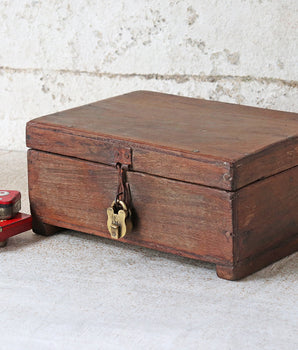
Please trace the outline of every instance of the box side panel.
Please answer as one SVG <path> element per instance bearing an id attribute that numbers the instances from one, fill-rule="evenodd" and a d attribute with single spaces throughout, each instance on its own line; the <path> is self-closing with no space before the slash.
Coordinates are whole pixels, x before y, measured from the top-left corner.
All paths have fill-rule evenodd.
<path id="1" fill-rule="evenodd" d="M 235 252 L 237 263 L 247 259 L 254 259 L 254 257 L 274 249 L 288 240 L 298 235 L 298 165 L 296 167 L 250 185 L 241 189 L 237 193 L 235 203 L 235 214 L 237 219 Z"/>
<path id="2" fill-rule="evenodd" d="M 231 263 L 233 258 L 232 223 L 231 197 L 229 193 L 223 191 L 134 172 L 128 172 L 128 180 L 131 187 L 134 216 L 134 228 L 133 232 L 124 237 L 121 241 L 217 263 Z M 114 200 L 117 189 L 117 173 L 114 167 L 33 150 L 29 150 L 28 155 L 29 177 L 29 194 L 33 217 L 47 224 L 73 229 L 109 238 L 106 223 L 107 219 L 106 210 Z"/>
<path id="3" fill-rule="evenodd" d="M 234 164 L 234 176 L 232 188 L 234 190 L 238 189 L 246 185 L 254 182 L 260 179 L 268 177 L 294 167 L 298 165 L 298 137 L 294 136 L 277 143 L 273 144 L 254 154 L 246 156 L 238 161 Z M 298 122 L 297 127 L 298 129 Z"/>

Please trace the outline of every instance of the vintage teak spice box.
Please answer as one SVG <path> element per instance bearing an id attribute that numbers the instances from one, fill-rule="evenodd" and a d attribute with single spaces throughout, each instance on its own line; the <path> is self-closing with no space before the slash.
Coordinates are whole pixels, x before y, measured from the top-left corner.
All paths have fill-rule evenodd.
<path id="1" fill-rule="evenodd" d="M 29 191 L 34 232 L 47 235 L 64 228 L 77 230 L 167 252 L 214 263 L 219 277 L 232 280 L 244 277 L 279 259 L 297 251 L 298 242 L 298 114 L 289 113 L 143 91 L 138 91 L 32 120 L 27 125 L 28 166 L 29 170 Z"/>

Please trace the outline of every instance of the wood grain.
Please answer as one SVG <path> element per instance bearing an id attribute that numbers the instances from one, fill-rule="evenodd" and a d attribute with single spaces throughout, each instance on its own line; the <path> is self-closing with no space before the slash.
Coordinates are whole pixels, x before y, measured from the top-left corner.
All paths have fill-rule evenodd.
<path id="1" fill-rule="evenodd" d="M 173 168 L 172 175 L 174 179 L 230 190 L 235 190 L 261 178 L 269 176 L 298 165 L 298 114 L 282 112 L 188 98 L 145 91 L 138 91 L 132 93 L 116 97 L 30 121 L 27 126 L 27 147 L 57 153 L 108 164 L 112 163 L 110 148 L 116 145 L 132 148 L 134 169 L 156 175 L 169 177 L 161 167 L 152 166 L 152 162 L 159 165 L 164 159 L 163 155 L 168 152 L 171 159 L 165 166 L 168 172 L 171 163 Z M 57 142 L 49 143 L 54 137 Z M 204 172 L 197 171 L 203 166 Z M 146 162 L 147 155 L 150 161 Z"/>
<path id="2" fill-rule="evenodd" d="M 216 265 L 216 270 L 218 277 L 229 280 L 238 280 L 248 276 L 277 261 L 290 255 L 298 250 L 298 233 L 286 239 L 279 242 L 279 243 L 272 246 L 267 250 L 263 251 L 256 255 L 251 256 L 235 264 L 227 264 L 223 265 L 219 264 Z"/>
<path id="3" fill-rule="evenodd" d="M 134 230 L 121 241 L 197 259 L 213 262 L 217 264 L 217 273 L 220 277 L 233 280 L 242 278 L 279 259 L 297 250 L 298 220 L 298 166 L 287 171 L 257 182 L 239 190 L 235 193 L 171 180 L 131 171 L 127 175 L 132 190 L 133 206 Z M 34 231 L 46 235 L 58 231 L 60 227 L 77 230 L 105 237 L 110 238 L 106 226 L 106 209 L 113 201 L 117 188 L 117 173 L 115 168 L 100 164 L 33 150 L 28 150 L 29 178 L 29 191 Z"/>
<path id="4" fill-rule="evenodd" d="M 180 152 L 168 151 L 157 148 L 146 146 L 142 146 L 132 143 L 106 138 L 98 138 L 69 133 L 64 130 L 51 127 L 41 127 L 39 124 L 32 121 L 27 124 L 27 146 L 38 150 L 47 151 L 51 150 L 52 153 L 65 155 L 91 161 L 110 165 L 114 165 L 114 149 L 132 148 L 132 168 L 137 171 L 179 180 L 192 183 L 203 184 L 213 187 L 231 189 L 231 171 L 229 163 L 217 160 L 211 158 L 188 154 L 184 154 Z"/>
<path id="5" fill-rule="evenodd" d="M 132 191 L 134 230 L 120 241 L 216 263 L 218 276 L 228 279 L 239 279 L 297 250 L 298 216 L 298 114 L 288 113 L 187 98 L 150 92 L 138 91 L 30 121 L 27 125 L 27 146 L 34 148 L 28 152 L 29 182 L 29 191 L 34 231 L 46 235 L 56 232 L 60 227 L 77 230 L 105 237 L 110 237 L 106 226 L 106 210 L 115 198 L 117 187 L 117 171 L 113 165 L 119 161 L 130 167 L 127 176 Z"/>
<path id="6" fill-rule="evenodd" d="M 132 233 L 126 236 L 121 241 L 213 262 L 230 263 L 233 257 L 231 195 L 227 192 L 142 174 L 134 172 L 129 172 L 128 177 L 132 192 L 134 219 L 134 229 Z M 34 219 L 50 225 L 77 230 L 110 238 L 106 225 L 107 219 L 106 210 L 111 204 L 115 196 L 117 188 L 117 170 L 111 167 L 86 161 L 30 150 L 28 154 L 30 203 L 34 214 Z"/>
<path id="7" fill-rule="evenodd" d="M 235 229 L 237 237 L 237 244 L 235 254 L 236 262 L 241 261 L 253 255 L 257 255 L 262 252 L 268 250 L 298 233 L 298 166 L 289 170 L 258 182 L 241 189 L 237 193 L 234 204 L 235 209 L 234 214 L 236 218 L 236 225 Z"/>
<path id="8" fill-rule="evenodd" d="M 232 189 L 238 189 L 257 180 L 262 179 L 281 172 L 297 165 L 298 165 L 298 137 L 291 137 L 267 147 L 261 151 L 250 155 L 234 163 L 233 168 L 235 169 L 233 179 Z M 297 122 L 296 132 L 298 133 L 298 124 Z"/>
<path id="9" fill-rule="evenodd" d="M 233 264 L 217 265 L 217 273 L 219 277 L 232 280 L 237 280 L 247 276 L 276 261 L 298 250 L 298 166 L 291 169 L 243 188 L 236 192 L 233 203 L 233 211 L 234 253 Z"/>

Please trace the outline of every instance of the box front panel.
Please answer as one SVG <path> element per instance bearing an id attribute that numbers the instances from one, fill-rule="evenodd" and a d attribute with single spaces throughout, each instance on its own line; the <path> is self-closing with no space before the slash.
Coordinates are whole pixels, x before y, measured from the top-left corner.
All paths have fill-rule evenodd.
<path id="1" fill-rule="evenodd" d="M 231 196 L 228 192 L 201 186 L 130 171 L 127 176 L 132 195 L 134 230 L 119 241 L 134 244 L 217 263 L 232 262 L 233 254 L 232 221 Z M 101 164 L 29 149 L 28 155 L 29 177 L 29 191 L 32 213 L 34 218 L 48 224 L 94 234 L 104 237 L 110 237 L 107 228 L 107 215 L 106 210 L 111 204 L 115 197 L 117 189 L 117 170 L 113 167 Z"/>

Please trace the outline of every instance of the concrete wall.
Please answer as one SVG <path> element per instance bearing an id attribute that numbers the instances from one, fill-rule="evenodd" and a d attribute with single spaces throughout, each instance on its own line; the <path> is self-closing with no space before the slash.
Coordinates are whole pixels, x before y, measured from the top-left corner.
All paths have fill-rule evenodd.
<path id="1" fill-rule="evenodd" d="M 0 0 L 0 120 L 1 130 L 0 149 L 24 150 L 25 123 L 32 118 L 137 89 L 154 90 L 195 97 L 298 112 L 298 50 L 297 46 L 298 8 L 297 0 L 194 0 L 190 1 L 142 0 L 76 0 L 36 1 L 22 0 L 6 1 Z"/>

